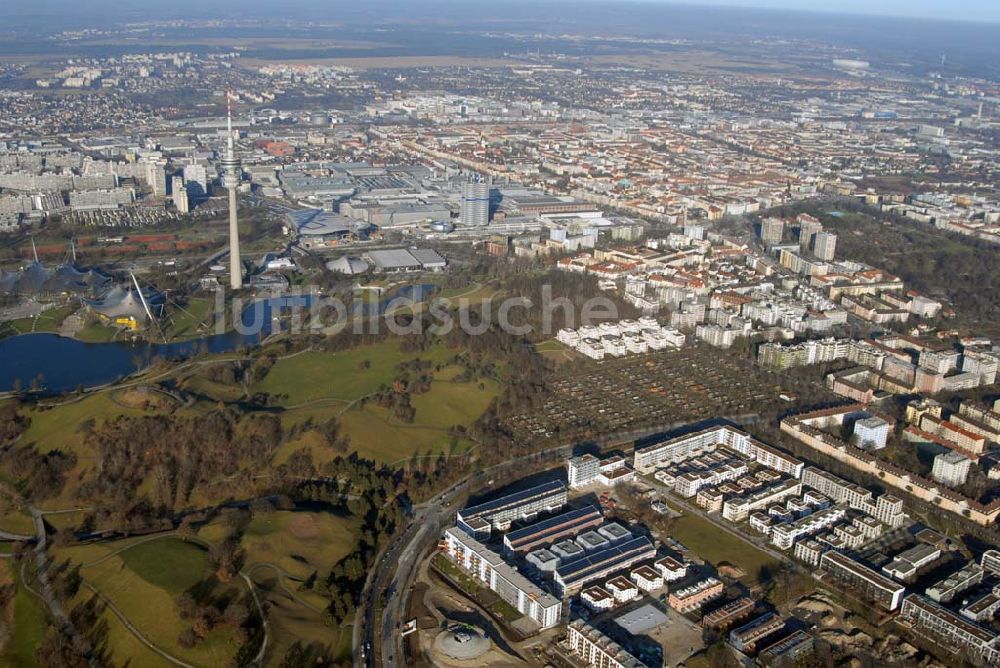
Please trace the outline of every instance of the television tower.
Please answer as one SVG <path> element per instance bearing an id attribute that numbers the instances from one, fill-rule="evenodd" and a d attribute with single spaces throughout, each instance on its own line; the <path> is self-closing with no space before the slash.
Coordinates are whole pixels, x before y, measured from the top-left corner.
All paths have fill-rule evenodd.
<path id="1" fill-rule="evenodd" d="M 237 203 L 237 189 L 239 185 L 241 176 L 240 161 L 235 152 L 231 105 L 232 91 L 227 90 L 227 146 L 226 153 L 221 162 L 223 168 L 224 184 L 228 191 L 229 201 L 229 224 L 231 288 L 237 290 L 242 288 L 242 268 L 239 247 Z"/>

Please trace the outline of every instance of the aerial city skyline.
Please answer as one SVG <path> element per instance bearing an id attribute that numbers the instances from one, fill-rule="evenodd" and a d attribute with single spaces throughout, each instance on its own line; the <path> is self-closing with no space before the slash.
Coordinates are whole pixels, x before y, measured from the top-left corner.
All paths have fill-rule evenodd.
<path id="1" fill-rule="evenodd" d="M 709 668 L 825 665 L 1000 666 L 1000 18 L 995 3 L 874 1 L 810 4 L 780 0 L 670 2 L 325 3 L 79 3 L 14 0 L 0 12 L 0 541 L 0 666 L 246 666 L 358 668 Z"/>

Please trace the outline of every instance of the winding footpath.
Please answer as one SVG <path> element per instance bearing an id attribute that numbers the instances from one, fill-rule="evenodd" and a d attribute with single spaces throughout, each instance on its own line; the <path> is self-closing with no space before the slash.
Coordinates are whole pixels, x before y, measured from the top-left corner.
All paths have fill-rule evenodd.
<path id="1" fill-rule="evenodd" d="M 155 653 L 171 663 L 184 668 L 196 668 L 196 667 L 181 660 L 168 653 L 160 648 L 143 635 L 115 604 L 107 597 L 93 586 L 84 581 L 84 586 L 88 589 L 104 603 L 108 609 L 112 611 L 130 633 L 141 643 Z"/>

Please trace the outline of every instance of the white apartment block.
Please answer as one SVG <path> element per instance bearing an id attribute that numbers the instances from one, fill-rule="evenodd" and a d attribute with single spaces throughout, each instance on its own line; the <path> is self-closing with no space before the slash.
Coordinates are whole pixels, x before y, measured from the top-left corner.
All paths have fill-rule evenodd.
<path id="1" fill-rule="evenodd" d="M 576 347 L 579 343 L 581 339 L 580 335 L 576 330 L 563 328 L 558 331 L 556 337 L 557 341 L 571 347 Z"/>
<path id="2" fill-rule="evenodd" d="M 690 458 L 713 452 L 720 446 L 725 446 L 762 465 L 784 474 L 799 477 L 804 466 L 802 462 L 771 447 L 753 438 L 747 433 L 726 425 L 703 430 L 635 450 L 633 466 L 640 473 L 651 473 L 658 468 L 680 463 Z"/>
<path id="3" fill-rule="evenodd" d="M 567 460 L 567 473 L 569 486 L 574 489 L 586 486 L 595 483 L 600 471 L 600 460 L 592 454 L 584 454 Z"/>
<path id="4" fill-rule="evenodd" d="M 1000 575 L 1000 551 L 991 549 L 984 552 L 981 561 L 981 568 L 989 572 L 994 575 Z"/>
<path id="5" fill-rule="evenodd" d="M 830 498 L 836 503 L 845 504 L 851 508 L 860 511 L 893 528 L 901 526 L 905 518 L 901 499 L 885 494 L 876 499 L 871 491 L 815 467 L 808 467 L 803 471 L 802 480 L 804 484 L 817 490 Z"/>
<path id="6" fill-rule="evenodd" d="M 605 347 L 601 339 L 591 338 L 583 338 L 577 345 L 577 351 L 592 359 L 601 360 L 604 358 L 606 351 Z"/>
<path id="7" fill-rule="evenodd" d="M 779 502 L 790 496 L 801 494 L 802 484 L 797 480 L 792 479 L 783 481 L 747 496 L 732 498 L 725 501 L 722 514 L 726 520 L 736 523 L 746 520 L 753 511 L 758 510 Z"/>
<path id="8" fill-rule="evenodd" d="M 780 549 L 787 550 L 791 548 L 798 539 L 815 534 L 825 528 L 843 520 L 847 515 L 847 508 L 843 506 L 833 506 L 826 509 L 815 512 L 794 522 L 773 526 L 771 533 L 771 542 Z"/>
<path id="9" fill-rule="evenodd" d="M 616 602 L 615 598 L 612 594 L 602 587 L 596 585 L 582 590 L 580 595 L 580 599 L 583 604 L 590 609 L 598 612 L 612 609 L 616 606 Z"/>
<path id="10" fill-rule="evenodd" d="M 639 588 L 637 584 L 631 580 L 623 576 L 619 576 L 608 580 L 605 584 L 605 589 L 611 593 L 617 602 L 622 603 L 627 603 L 639 597 Z"/>
<path id="11" fill-rule="evenodd" d="M 889 424 L 875 415 L 855 421 L 853 433 L 859 448 L 877 450 L 885 447 L 890 430 Z"/>
<path id="12" fill-rule="evenodd" d="M 970 459 L 955 451 L 950 450 L 934 457 L 931 479 L 951 487 L 957 487 L 962 485 L 966 482 L 972 463 Z"/>
<path id="13" fill-rule="evenodd" d="M 541 589 L 504 561 L 501 555 L 495 552 L 457 528 L 453 527 L 444 531 L 445 554 L 457 565 L 487 587 L 520 612 L 537 622 L 542 629 L 551 628 L 559 623 L 563 602 Z"/>
<path id="14" fill-rule="evenodd" d="M 650 592 L 663 587 L 665 582 L 663 574 L 655 568 L 647 564 L 643 564 L 631 571 L 629 576 L 636 584 L 641 589 L 646 592 Z"/>
<path id="15" fill-rule="evenodd" d="M 702 487 L 712 487 L 728 480 L 735 480 L 748 472 L 747 464 L 740 462 L 727 463 L 706 470 L 689 472 L 678 476 L 675 481 L 674 491 L 685 499 L 695 496 Z"/>
<path id="16" fill-rule="evenodd" d="M 900 616 L 911 624 L 918 634 L 928 636 L 943 646 L 968 653 L 986 665 L 995 665 L 1000 662 L 1000 637 L 988 630 L 916 594 L 911 594 L 904 599 Z"/>
<path id="17" fill-rule="evenodd" d="M 583 620 L 578 619 L 571 622 L 568 627 L 567 644 L 570 650 L 585 666 L 597 668 L 646 668 L 644 664 L 627 652 L 619 645 L 595 628 L 591 626 Z"/>
<path id="18" fill-rule="evenodd" d="M 565 485 L 560 481 L 550 481 L 526 490 L 515 492 L 482 504 L 465 508 L 457 513 L 458 526 L 472 535 L 489 534 L 492 529 L 506 531 L 514 520 L 529 519 L 540 513 L 559 509 L 566 503 L 568 496 Z"/>
<path id="19" fill-rule="evenodd" d="M 671 557 L 667 556 L 658 560 L 654 563 L 654 567 L 661 573 L 666 582 L 672 582 L 683 578 L 687 573 L 687 568 L 685 564 Z M 997 556 L 998 565 L 1000 565 L 1000 552 Z"/>

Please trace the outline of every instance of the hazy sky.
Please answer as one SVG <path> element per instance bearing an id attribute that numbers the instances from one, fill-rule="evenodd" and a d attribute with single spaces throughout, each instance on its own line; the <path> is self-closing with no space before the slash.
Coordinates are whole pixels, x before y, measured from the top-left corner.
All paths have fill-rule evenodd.
<path id="1" fill-rule="evenodd" d="M 686 0 L 686 4 L 773 8 L 844 13 L 875 14 L 914 17 L 948 19 L 967 21 L 987 21 L 1000 22 L 1000 0 L 788 0 Z"/>
<path id="2" fill-rule="evenodd" d="M 237 7 L 250 14 L 259 8 L 270 14 L 285 8 L 291 15 L 299 8 L 328 12 L 363 7 L 366 0 L 37 0 L 0 0 L 0 4 L 6 11 L 16 14 L 24 13 L 37 16 L 51 14 L 53 18 L 66 15 L 85 16 L 99 10 L 130 14 L 143 13 L 151 18 L 165 14 L 182 15 L 189 12 L 201 15 L 228 12 Z M 727 6 L 747 8 L 765 8 L 819 12 L 881 15 L 1000 23 L 1000 0 L 611 0 L 615 2 L 636 2 L 697 6 Z M 443 0 L 485 8 L 501 9 L 505 3 L 524 5 L 526 0 Z M 411 15 L 418 15 L 427 0 L 396 0 L 397 4 L 406 6 Z M 572 4 L 575 0 L 535 0 L 540 4 Z M 439 4 L 441 0 L 430 0 L 430 5 Z"/>

